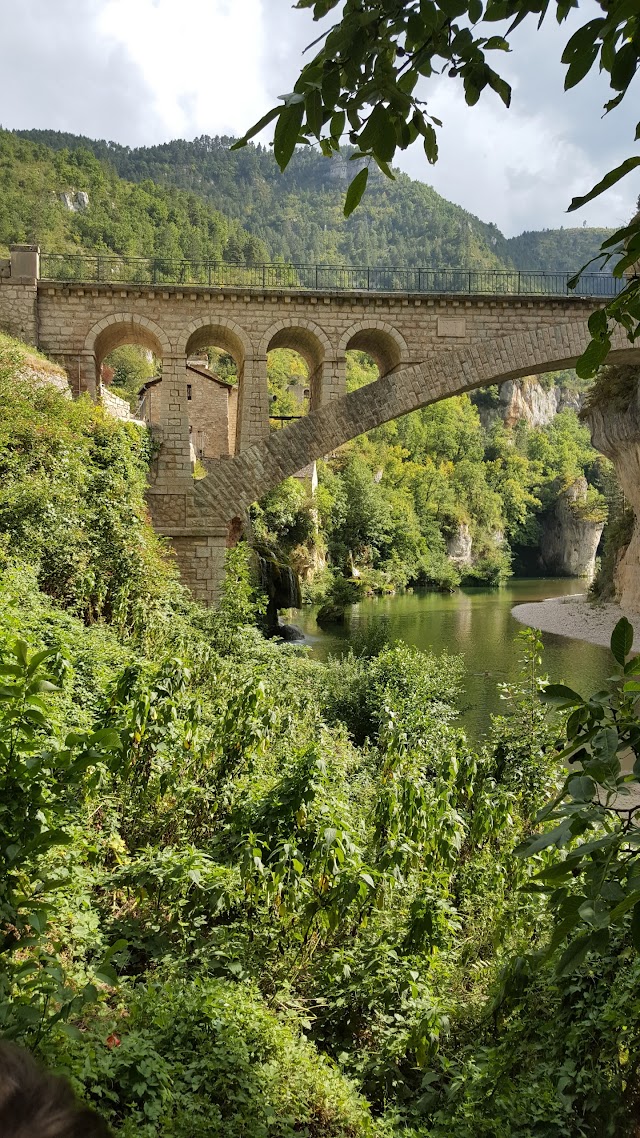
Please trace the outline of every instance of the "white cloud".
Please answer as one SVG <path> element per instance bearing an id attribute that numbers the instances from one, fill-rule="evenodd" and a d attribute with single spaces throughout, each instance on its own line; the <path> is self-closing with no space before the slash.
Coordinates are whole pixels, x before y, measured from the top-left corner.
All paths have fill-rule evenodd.
<path id="1" fill-rule="evenodd" d="M 99 19 L 99 29 L 102 34 L 119 41 L 126 49 L 153 96 L 154 111 L 163 128 L 163 139 L 202 133 L 215 134 L 238 133 L 252 122 L 265 97 L 260 64 L 265 32 L 261 0 L 243 0 L 240 4 L 225 0 L 106 0 Z"/>
<path id="2" fill-rule="evenodd" d="M 506 110 L 488 100 L 470 108 L 465 105 L 460 89 L 443 79 L 432 92 L 429 107 L 445 124 L 439 132 L 440 158 L 434 167 L 429 167 L 422 151 L 414 147 L 400 163 L 407 172 L 432 184 L 436 190 L 486 221 L 495 221 L 508 236 L 528 228 L 551 228 L 583 224 L 604 225 L 622 224 L 629 217 L 634 195 L 632 186 L 613 191 L 575 214 L 565 214 L 572 197 L 582 194 L 600 177 L 603 170 L 584 149 L 572 141 L 564 123 L 542 111 L 529 114 L 514 109 Z"/>

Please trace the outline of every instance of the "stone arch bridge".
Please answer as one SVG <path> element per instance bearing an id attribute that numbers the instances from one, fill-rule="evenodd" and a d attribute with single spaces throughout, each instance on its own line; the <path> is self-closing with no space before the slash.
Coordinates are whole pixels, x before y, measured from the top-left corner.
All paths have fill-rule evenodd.
<path id="1" fill-rule="evenodd" d="M 225 547 L 234 539 L 250 503 L 288 476 L 361 433 L 425 405 L 487 384 L 573 365 L 587 341 L 586 319 L 601 299 L 534 290 L 530 280 L 525 294 L 500 293 L 500 274 L 494 274 L 492 292 L 439 293 L 283 287 L 277 288 L 41 278 L 37 247 L 13 248 L 10 261 L 0 264 L 0 325 L 37 346 L 66 367 L 74 393 L 100 398 L 100 364 L 113 349 L 128 342 L 144 346 L 163 362 L 153 425 L 161 443 L 149 496 L 154 525 L 171 540 L 183 577 L 196 597 L 210 604 L 215 597 L 222 571 Z M 234 451 L 210 463 L 207 478 L 193 482 L 187 400 L 187 360 L 209 345 L 231 354 L 238 369 L 238 408 Z M 266 353 L 277 347 L 294 349 L 304 357 L 309 369 L 310 413 L 282 430 L 270 433 Z M 368 352 L 377 363 L 381 378 L 356 392 L 345 394 L 346 352 L 355 348 Z M 622 337 L 615 342 L 616 356 L 624 359 L 633 351 Z"/>

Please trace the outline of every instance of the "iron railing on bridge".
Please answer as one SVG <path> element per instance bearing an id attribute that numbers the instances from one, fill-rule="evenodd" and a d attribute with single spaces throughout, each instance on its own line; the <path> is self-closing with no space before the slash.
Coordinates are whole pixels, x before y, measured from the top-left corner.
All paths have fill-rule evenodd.
<path id="1" fill-rule="evenodd" d="M 575 291 L 568 287 L 573 272 L 407 268 L 362 268 L 320 265 L 290 264 L 240 264 L 221 261 L 200 261 L 168 259 L 160 257 L 121 257 L 110 255 L 61 254 L 43 253 L 41 257 L 41 278 L 49 281 L 159 285 L 179 285 L 266 290 L 281 289 L 302 289 L 312 291 L 355 291 L 436 294 L 444 293 L 494 295 L 611 297 L 620 293 L 625 282 L 604 273 L 582 273 Z"/>

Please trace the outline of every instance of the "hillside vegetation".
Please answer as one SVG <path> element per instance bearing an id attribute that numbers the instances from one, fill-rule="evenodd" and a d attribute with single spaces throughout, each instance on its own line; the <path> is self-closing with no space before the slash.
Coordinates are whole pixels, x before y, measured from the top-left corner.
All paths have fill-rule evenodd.
<path id="1" fill-rule="evenodd" d="M 11 243 L 36 242 L 49 252 L 114 252 L 129 256 L 154 255 L 170 258 L 225 259 L 236 261 L 262 260 L 268 255 L 264 245 L 246 232 L 236 220 L 226 217 L 196 194 L 167 185 L 162 187 L 148 180 L 138 184 L 124 182 L 112 167 L 96 158 L 89 150 L 55 151 L 40 143 L 26 141 L 6 131 L 0 131 L 0 249 L 6 251 Z M 88 206 L 83 209 L 75 199 L 78 192 L 88 194 Z M 61 197 L 68 193 L 77 209 L 69 209 Z"/>
<path id="2" fill-rule="evenodd" d="M 529 427 L 524 420 L 507 429 L 497 413 L 481 420 L 480 409 L 496 410 L 496 388 L 470 396 L 455 397 L 407 415 L 354 440 L 319 464 L 319 489 L 315 499 L 301 481 L 290 478 L 253 507 L 254 530 L 263 543 L 286 552 L 300 570 L 323 561 L 327 552 L 333 569 L 347 578 L 356 573 L 360 587 L 379 591 L 416 583 L 450 590 L 461 583 L 497 584 L 526 567 L 529 571 L 544 540 L 546 519 L 561 495 L 580 478 L 586 478 L 587 494 L 581 509 L 595 520 L 604 520 L 616 485 L 610 463 L 592 448 L 588 431 L 571 408 L 563 411 L 546 426 Z M 347 359 L 347 385 L 350 390 L 377 379 L 378 369 L 364 352 L 349 352 Z M 269 356 L 270 389 L 276 396 L 275 407 L 286 406 L 288 363 L 282 379 L 277 351 Z M 470 545 L 469 563 L 461 564 L 448 555 L 461 530 Z M 560 390 L 570 390 L 575 378 L 571 372 L 545 376 L 547 386 L 555 382 Z M 310 582 L 312 596 L 331 586 L 329 573 Z"/>
<path id="3" fill-rule="evenodd" d="M 464 681 L 461 660 L 388 644 L 325 665 L 262 639 L 254 624 L 264 601 L 255 592 L 244 547 L 230 551 L 221 605 L 210 613 L 189 601 L 146 517 L 143 494 L 148 445 L 142 428 L 113 421 L 85 398 L 75 403 L 21 370 L 21 347 L 4 339 L 0 352 L 3 425 L 0 435 L 0 759 L 0 1029 L 68 1077 L 120 1138 L 518 1138 L 630 1137 L 636 1120 L 640 1023 L 635 995 L 640 976 L 632 911 L 638 859 L 617 816 L 588 818 L 590 778 L 575 778 L 566 822 L 519 853 L 517 844 L 537 830 L 536 811 L 563 783 L 566 769 L 552 746 L 564 729 L 565 712 L 549 719 L 539 699 L 540 644 L 530 632 L 520 635 L 524 671 L 504 688 L 504 709 L 481 750 L 473 750 L 457 722 L 456 703 Z M 572 713 L 570 731 L 594 736 L 593 716 L 604 716 L 625 749 L 638 734 L 629 694 L 618 709 L 602 694 Z M 595 850 L 581 862 L 581 834 L 595 829 Z M 600 774 L 610 781 L 615 757 L 608 740 Z M 615 652 L 623 662 L 630 643 L 624 635 Z"/>
<path id="4" fill-rule="evenodd" d="M 21 181 L 25 208 L 21 214 L 23 238 L 0 236 L 0 240 L 37 240 L 51 252 L 68 246 L 69 231 L 90 251 L 99 241 L 118 252 L 164 252 L 181 248 L 184 256 L 209 256 L 218 238 L 203 231 L 212 210 L 221 211 L 230 222 L 216 216 L 215 225 L 237 227 L 221 236 L 219 248 L 229 260 L 237 245 L 238 260 L 266 258 L 297 262 L 357 265 L 576 270 L 596 253 L 607 231 L 584 228 L 528 233 L 507 240 L 494 224 L 481 220 L 441 197 L 429 186 L 397 171 L 394 183 L 380 175 L 374 178 L 360 208 L 346 221 L 342 213 L 344 193 L 352 169 L 347 161 L 329 161 L 310 148 L 298 149 L 285 173 L 281 174 L 269 149 L 251 145 L 235 153 L 228 148 L 234 139 L 202 137 L 191 142 L 181 140 L 137 149 L 54 131 L 33 130 L 17 132 L 18 137 L 35 144 L 32 150 L 22 152 L 22 162 L 34 165 L 35 178 L 6 174 L 11 190 L 10 210 Z M 36 187 L 44 206 L 47 190 L 90 189 L 90 179 L 101 182 L 90 154 L 104 163 L 102 178 L 115 195 L 114 172 L 129 183 L 118 192 L 133 218 L 148 211 L 147 247 L 141 248 L 142 229 L 135 236 L 77 221 L 53 224 L 51 211 L 38 212 L 30 182 Z M 259 243 L 253 249 L 238 230 L 238 223 Z M 5 134 L 1 137 L 9 158 L 12 137 Z M 165 214 L 173 207 L 180 216 L 167 222 Z M 59 156 L 51 168 L 51 149 Z M 182 236 L 174 234 L 174 221 Z"/>

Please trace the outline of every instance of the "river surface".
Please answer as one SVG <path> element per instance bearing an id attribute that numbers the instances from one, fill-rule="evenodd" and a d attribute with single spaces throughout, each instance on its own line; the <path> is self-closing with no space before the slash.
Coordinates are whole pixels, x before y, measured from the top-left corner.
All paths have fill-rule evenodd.
<path id="1" fill-rule="evenodd" d="M 450 595 L 419 589 L 389 597 L 367 599 L 354 606 L 347 615 L 348 625 L 324 631 L 315 622 L 316 608 L 293 610 L 288 618 L 301 629 L 314 657 L 324 659 L 331 655 L 339 656 L 348 652 L 353 635 L 368 626 L 382 621 L 390 641 L 401 639 L 424 650 L 463 655 L 467 669 L 463 693 L 460 698 L 463 725 L 476 740 L 488 729 L 491 714 L 505 710 L 497 688 L 500 683 L 516 678 L 521 650 L 515 636 L 524 627 L 511 616 L 513 605 L 586 591 L 584 579 L 514 579 L 500 589 L 462 588 Z M 554 682 L 565 682 L 587 696 L 602 687 L 604 679 L 611 673 L 612 661 L 608 649 L 545 632 L 542 636 L 545 648 L 542 670 Z"/>

